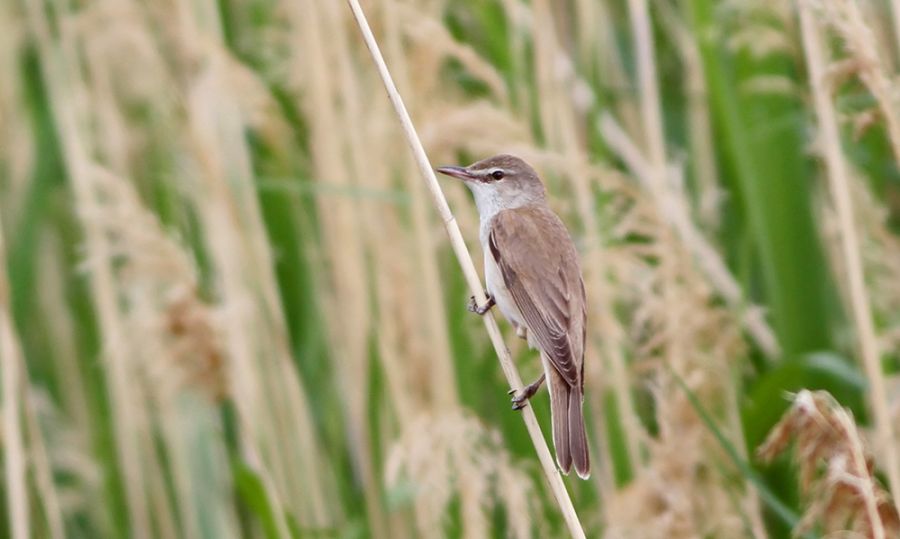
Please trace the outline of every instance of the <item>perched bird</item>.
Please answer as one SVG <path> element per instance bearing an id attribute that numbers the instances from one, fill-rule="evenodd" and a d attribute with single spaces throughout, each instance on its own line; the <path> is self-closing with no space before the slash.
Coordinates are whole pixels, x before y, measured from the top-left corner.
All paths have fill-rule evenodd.
<path id="1" fill-rule="evenodd" d="M 558 466 L 563 473 L 568 473 L 573 466 L 582 479 L 591 473 L 583 413 L 583 372 L 586 323 L 586 299 L 578 255 L 570 235 L 561 220 L 548 206 L 544 186 L 535 170 L 520 158 L 509 155 L 496 155 L 466 167 L 452 166 L 439 167 L 437 171 L 464 181 L 473 194 L 480 217 L 480 241 L 483 247 L 488 301 L 484 306 L 475 305 L 474 298 L 470 299 L 470 310 L 482 315 L 495 304 L 516 330 L 518 336 L 526 338 L 530 346 L 540 350 L 544 372 L 536 381 L 517 392 L 511 392 L 514 409 L 521 409 L 547 379 L 551 402 L 552 434 Z"/>

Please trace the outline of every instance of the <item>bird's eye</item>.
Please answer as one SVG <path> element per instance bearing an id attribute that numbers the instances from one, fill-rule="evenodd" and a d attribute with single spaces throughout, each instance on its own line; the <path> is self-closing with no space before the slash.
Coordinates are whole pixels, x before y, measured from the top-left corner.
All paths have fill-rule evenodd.
<path id="1" fill-rule="evenodd" d="M 501 170 L 496 170 L 491 173 L 491 177 L 495 180 L 499 180 L 503 179 L 505 173 Z"/>

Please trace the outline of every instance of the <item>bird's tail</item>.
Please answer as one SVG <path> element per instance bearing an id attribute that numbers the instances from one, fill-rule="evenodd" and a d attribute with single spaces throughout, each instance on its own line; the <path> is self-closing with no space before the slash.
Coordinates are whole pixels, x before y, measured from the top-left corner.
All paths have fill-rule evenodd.
<path id="1" fill-rule="evenodd" d="M 574 465 L 577 475 L 584 480 L 590 476 L 590 464 L 588 447 L 583 414 L 582 392 L 581 388 L 570 386 L 552 367 L 548 372 L 551 407 L 552 432 L 557 464 L 564 474 L 568 474 Z"/>
<path id="2" fill-rule="evenodd" d="M 558 468 L 565 474 L 569 474 L 572 466 L 572 456 L 570 448 L 569 417 L 570 387 L 562 377 L 551 366 L 547 371 L 551 408 L 552 435 Z"/>
<path id="3" fill-rule="evenodd" d="M 583 393 L 581 388 L 570 388 L 568 408 L 568 417 L 569 445 L 572 459 L 577 475 L 582 479 L 587 479 L 590 475 L 590 460 L 583 414 Z"/>

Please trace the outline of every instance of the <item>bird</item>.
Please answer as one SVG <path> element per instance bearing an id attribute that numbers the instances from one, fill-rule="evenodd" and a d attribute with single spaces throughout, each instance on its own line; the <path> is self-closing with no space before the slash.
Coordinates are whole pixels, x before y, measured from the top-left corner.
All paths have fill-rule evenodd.
<path id="1" fill-rule="evenodd" d="M 482 316 L 496 305 L 521 338 L 526 339 L 530 347 L 539 349 L 544 373 L 536 380 L 522 389 L 510 391 L 514 410 L 522 409 L 546 380 L 550 397 L 553 441 L 557 465 L 562 473 L 568 474 L 573 467 L 580 478 L 587 479 L 590 474 L 590 461 L 583 412 L 584 380 L 584 353 L 586 338 L 586 295 L 578 253 L 571 236 L 561 219 L 549 207 L 545 187 L 537 172 L 521 158 L 502 153 L 467 166 L 441 166 L 436 171 L 463 181 L 472 193 L 480 217 L 479 238 L 483 250 L 487 303 L 478 306 L 472 296 L 468 309 Z"/>

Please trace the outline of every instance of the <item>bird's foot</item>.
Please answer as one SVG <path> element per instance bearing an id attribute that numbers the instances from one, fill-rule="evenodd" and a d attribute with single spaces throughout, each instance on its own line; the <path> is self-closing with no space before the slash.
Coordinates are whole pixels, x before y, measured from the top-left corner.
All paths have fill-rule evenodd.
<path id="1" fill-rule="evenodd" d="M 495 305 L 495 301 L 492 295 L 491 295 L 486 292 L 485 293 L 487 300 L 485 304 L 479 306 L 476 301 L 475 296 L 470 296 L 467 308 L 469 311 L 475 313 L 479 315 L 483 315 L 491 309 Z"/>
<path id="2" fill-rule="evenodd" d="M 512 410 L 520 410 L 525 407 L 525 406 L 542 385 L 545 379 L 545 374 L 542 374 L 537 380 L 519 390 L 513 389 L 508 392 L 508 394 L 512 395 Z"/>

